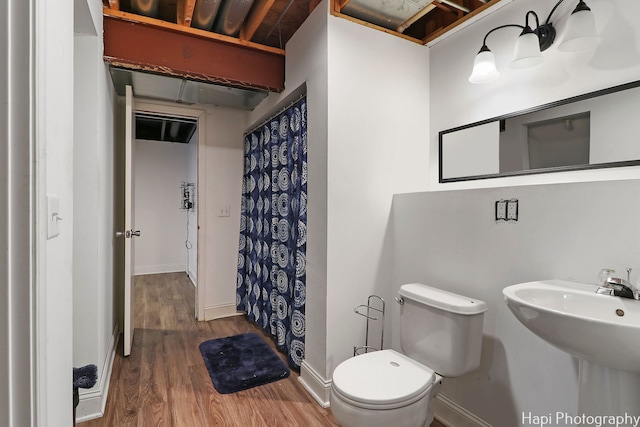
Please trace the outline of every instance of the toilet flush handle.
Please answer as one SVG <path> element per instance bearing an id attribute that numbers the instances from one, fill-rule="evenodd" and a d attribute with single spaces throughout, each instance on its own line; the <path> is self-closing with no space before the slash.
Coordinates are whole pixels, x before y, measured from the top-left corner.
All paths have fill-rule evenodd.
<path id="1" fill-rule="evenodd" d="M 397 303 L 401 305 L 404 305 L 405 302 L 403 297 L 396 297 L 394 298 Z"/>

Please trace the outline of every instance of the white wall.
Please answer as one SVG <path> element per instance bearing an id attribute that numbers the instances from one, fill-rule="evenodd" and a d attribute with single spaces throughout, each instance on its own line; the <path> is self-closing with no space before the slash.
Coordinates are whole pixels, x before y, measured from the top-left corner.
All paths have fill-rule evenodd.
<path id="1" fill-rule="evenodd" d="M 37 419 L 38 425 L 71 425 L 72 403 L 71 383 L 72 375 L 72 319 L 73 185 L 73 2 L 69 0 L 54 3 L 38 0 L 32 3 L 36 30 L 32 38 L 35 46 L 34 67 L 35 91 L 34 95 L 35 133 L 36 221 L 36 288 L 34 292 L 37 360 L 36 365 L 36 403 L 38 411 L 33 417 Z M 47 221 L 46 194 L 54 194 L 59 197 L 60 235 L 47 241 L 46 227 Z M 21 25 L 30 26 L 24 20 Z M 27 313 L 29 307 L 22 307 Z M 25 336 L 17 339 L 29 339 Z M 26 91 L 22 96 L 27 97 Z"/>
<path id="2" fill-rule="evenodd" d="M 116 98 L 108 71 L 102 60 L 102 38 L 94 34 L 102 34 L 100 9 L 98 9 L 98 28 L 93 27 L 95 21 L 88 15 L 77 14 L 78 7 L 83 6 L 81 1 L 76 7 L 74 47 L 74 96 L 73 194 L 73 363 L 75 367 L 94 364 L 98 367 L 98 380 L 95 387 L 89 390 L 80 389 L 81 400 L 77 410 L 77 419 L 89 419 L 100 415 L 104 409 L 117 336 L 116 324 L 117 320 L 114 313 L 114 285 L 117 279 L 114 273 L 113 241 L 114 231 L 114 111 Z M 84 0 L 84 8 L 88 11 L 94 4 L 88 5 Z"/>
<path id="3" fill-rule="evenodd" d="M 170 143 L 144 140 L 136 140 L 134 165 L 135 183 L 135 216 L 134 223 L 137 230 L 141 230 L 141 236 L 135 240 L 135 275 L 187 271 L 185 242 L 187 237 L 187 212 L 180 209 L 181 205 L 181 182 L 188 182 L 188 176 L 196 173 L 188 171 L 188 165 L 196 163 L 190 156 L 196 154 L 189 144 Z"/>
<path id="4" fill-rule="evenodd" d="M 369 294 L 377 294 L 391 302 L 390 286 L 392 278 L 391 207 L 393 194 L 427 189 L 427 177 L 424 160 L 428 154 L 427 138 L 429 127 L 429 53 L 426 47 L 330 15 L 328 23 L 328 61 L 329 65 L 327 179 L 327 341 L 326 371 L 329 376 L 337 365 L 353 355 L 353 345 L 364 345 L 365 319 L 352 312 L 357 305 L 365 303 Z"/>
<path id="5" fill-rule="evenodd" d="M 640 180 L 631 180 L 432 192 L 398 195 L 394 198 L 394 293 L 405 283 L 420 282 L 486 301 L 489 307 L 485 317 L 481 366 L 478 370 L 458 379 L 444 379 L 441 393 L 495 427 L 523 426 L 522 411 L 542 415 L 559 411 L 577 415 L 578 363 L 576 359 L 544 342 L 519 323 L 504 303 L 501 290 L 511 284 L 544 279 L 569 279 L 595 284 L 599 269 L 609 266 L 624 276 L 626 267 L 633 267 L 632 281 L 638 277 L 640 246 L 636 234 L 640 203 L 625 203 L 624 209 L 611 209 L 606 200 L 629 200 L 629 196 L 640 192 Z M 519 199 L 519 220 L 514 223 L 495 223 L 494 204 L 497 199 Z M 393 329 L 398 329 L 398 309 L 393 303 Z M 392 345 L 399 350 L 397 334 Z"/>
<path id="6" fill-rule="evenodd" d="M 428 128 L 428 48 L 328 15 L 329 1 L 321 3 L 287 45 L 286 91 L 270 98 L 258 107 L 250 117 L 255 123 L 274 110 L 302 85 L 306 84 L 308 107 L 309 177 L 305 362 L 301 370 L 302 381 L 321 403 L 326 403 L 329 381 L 335 366 L 352 355 L 354 345 L 363 345 L 365 324 L 353 311 L 354 307 L 365 302 L 372 292 L 388 297 L 391 278 L 390 212 L 392 196 L 395 192 L 425 190 L 428 176 L 423 165 L 428 152 L 426 141 Z"/>
<path id="7" fill-rule="evenodd" d="M 236 314 L 236 303 L 235 286 L 237 275 L 238 242 L 240 225 L 240 200 L 242 183 L 244 146 L 242 137 L 246 124 L 247 111 L 218 107 L 206 109 L 206 146 L 200 147 L 198 155 L 200 164 L 198 198 L 199 205 L 199 224 L 204 225 L 205 237 L 198 241 L 199 261 L 198 286 L 205 291 L 204 312 L 204 320 Z M 220 215 L 221 208 L 230 207 L 229 217 Z"/>
<path id="8" fill-rule="evenodd" d="M 484 85 L 473 85 L 467 81 L 476 54 L 486 33 L 494 27 L 508 23 L 520 23 L 532 5 L 522 1 L 510 3 L 467 27 L 444 38 L 431 47 L 431 66 L 429 72 L 431 99 L 430 117 L 429 188 L 435 190 L 462 188 L 473 188 L 557 182 L 592 181 L 636 178 L 640 176 L 640 168 L 636 167 L 582 171 L 442 184 L 438 184 L 438 132 L 458 126 L 537 106 L 581 94 L 637 80 L 640 75 L 640 30 L 631 17 L 640 10 L 640 4 L 633 0 L 592 0 L 587 3 L 595 15 L 597 29 L 603 38 L 594 52 L 560 53 L 556 47 L 562 39 L 567 16 L 576 4 L 565 2 L 559 6 L 552 20 L 558 31 L 556 43 L 543 53 L 544 61 L 540 66 L 522 70 L 513 70 L 508 67 L 518 30 L 509 29 L 499 30 L 488 37 L 487 44 L 494 54 L 501 77 L 495 82 Z M 557 1 L 541 0 L 535 3 L 535 11 L 545 18 Z"/>

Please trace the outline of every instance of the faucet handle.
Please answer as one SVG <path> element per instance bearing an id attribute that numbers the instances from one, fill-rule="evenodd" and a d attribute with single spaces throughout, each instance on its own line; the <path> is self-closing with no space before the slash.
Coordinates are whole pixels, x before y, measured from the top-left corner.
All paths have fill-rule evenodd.
<path id="1" fill-rule="evenodd" d="M 611 277 L 607 279 L 606 284 L 610 286 L 613 290 L 613 295 L 622 297 L 627 298 L 635 299 L 634 290 L 634 286 L 629 282 L 621 278 Z"/>
<path id="2" fill-rule="evenodd" d="M 615 273 L 615 270 L 608 268 L 605 268 L 601 269 L 598 275 L 598 285 L 602 286 L 606 286 L 607 283 L 609 279 L 613 277 Z"/>

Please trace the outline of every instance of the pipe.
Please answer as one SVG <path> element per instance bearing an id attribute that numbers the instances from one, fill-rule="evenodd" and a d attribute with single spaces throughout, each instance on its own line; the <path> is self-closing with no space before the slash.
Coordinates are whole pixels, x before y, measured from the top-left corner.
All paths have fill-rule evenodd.
<path id="1" fill-rule="evenodd" d="M 131 0 L 131 8 L 134 13 L 154 18 L 158 18 L 158 12 L 159 0 Z"/>
<path id="2" fill-rule="evenodd" d="M 278 25 L 292 4 L 294 0 L 290 0 L 288 4 L 284 9 L 274 24 L 268 32 L 266 36 L 264 38 L 265 43 L 266 41 L 273 31 Z"/>
<path id="3" fill-rule="evenodd" d="M 439 2 L 450 6 L 454 8 L 462 11 L 466 13 L 470 13 L 471 11 L 469 8 L 462 6 L 450 0 L 438 0 Z"/>
<path id="4" fill-rule="evenodd" d="M 198 0 L 196 3 L 191 26 L 197 28 L 205 30 L 211 30 L 214 21 L 216 17 L 222 0 Z"/>
<path id="5" fill-rule="evenodd" d="M 406 29 L 412 25 L 418 20 L 436 8 L 436 6 L 432 4 L 434 0 L 431 0 L 426 6 L 410 18 L 397 28 L 398 33 L 403 33 Z"/>
<path id="6" fill-rule="evenodd" d="M 255 0 L 226 0 L 223 4 L 220 12 L 215 24 L 215 32 L 231 36 L 236 36 L 239 32 L 241 26 L 249 12 Z"/>

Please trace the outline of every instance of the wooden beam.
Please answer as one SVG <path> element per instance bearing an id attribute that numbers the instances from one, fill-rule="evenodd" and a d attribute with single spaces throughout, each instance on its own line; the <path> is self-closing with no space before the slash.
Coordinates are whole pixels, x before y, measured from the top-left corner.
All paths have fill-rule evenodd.
<path id="1" fill-rule="evenodd" d="M 241 27 L 240 30 L 240 39 L 245 40 L 251 40 L 257 30 L 262 23 L 267 14 L 275 2 L 275 0 L 258 0 L 253 6 L 247 19 Z"/>
<path id="2" fill-rule="evenodd" d="M 194 11 L 196 0 L 178 0 L 176 4 L 177 11 L 177 23 L 183 26 L 190 27 Z"/>
<path id="3" fill-rule="evenodd" d="M 342 9 L 351 1 L 349 0 L 332 0 L 332 3 L 333 7 L 331 7 L 332 13 L 341 13 Z"/>
<path id="4" fill-rule="evenodd" d="M 480 7 L 467 14 L 453 23 L 435 32 L 430 34 L 422 40 L 422 44 L 426 44 L 433 40 L 434 40 L 450 30 L 472 18 L 502 0 L 491 0 L 486 3 Z"/>
<path id="5" fill-rule="evenodd" d="M 108 0 L 109 8 L 116 11 L 120 10 L 120 7 L 119 0 Z"/>
<path id="6" fill-rule="evenodd" d="M 197 80 L 238 87 L 279 92 L 284 89 L 284 70 L 285 66 L 284 51 L 193 28 L 182 26 L 135 15 L 126 19 L 114 16 L 108 9 L 104 9 L 104 61 L 114 66 Z"/>
<path id="7" fill-rule="evenodd" d="M 230 44 L 234 44 L 268 52 L 284 56 L 286 52 L 282 49 L 247 41 L 221 34 L 190 27 L 185 27 L 180 25 L 165 21 L 140 15 L 124 12 L 111 10 L 107 8 L 103 8 L 103 13 L 104 17 L 114 18 L 134 23 L 138 23 L 161 28 L 172 31 L 189 34 L 195 36 L 219 41 Z"/>
<path id="8" fill-rule="evenodd" d="M 321 0 L 310 0 L 309 7 L 309 14 L 311 14 L 316 7 L 321 3 Z"/>

